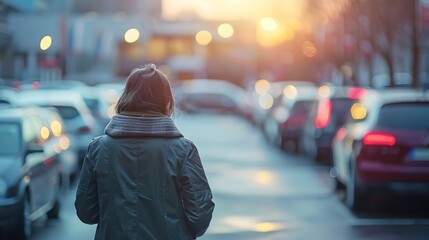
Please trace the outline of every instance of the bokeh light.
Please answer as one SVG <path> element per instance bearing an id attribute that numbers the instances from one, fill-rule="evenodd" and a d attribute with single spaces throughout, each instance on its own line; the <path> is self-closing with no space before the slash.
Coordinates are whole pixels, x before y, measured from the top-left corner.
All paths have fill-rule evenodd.
<path id="1" fill-rule="evenodd" d="M 42 127 L 40 133 L 40 134 L 42 138 L 43 139 L 45 140 L 49 138 L 50 134 L 49 129 L 46 127 Z"/>
<path id="2" fill-rule="evenodd" d="M 331 94 L 331 88 L 329 86 L 325 85 L 324 85 L 320 87 L 319 87 L 318 91 L 320 99 L 321 98 L 326 98 L 330 96 Z"/>
<path id="3" fill-rule="evenodd" d="M 223 38 L 229 38 L 233 36 L 234 34 L 234 29 L 232 25 L 227 23 L 226 23 L 219 25 L 219 26 L 217 30 L 219 35 Z"/>
<path id="4" fill-rule="evenodd" d="M 132 29 L 128 29 L 124 35 L 124 40 L 128 43 L 132 43 L 136 42 L 139 38 L 140 37 L 140 33 L 139 30 L 138 30 L 134 28 L 130 28 Z"/>
<path id="5" fill-rule="evenodd" d="M 51 122 L 50 126 L 52 131 L 55 137 L 56 136 L 60 136 L 62 132 L 62 127 L 61 123 L 55 120 Z"/>
<path id="6" fill-rule="evenodd" d="M 50 48 L 52 43 L 52 37 L 47 35 L 48 36 L 45 36 L 41 39 L 40 44 L 40 49 L 44 51 Z"/>
<path id="7" fill-rule="evenodd" d="M 269 81 L 265 79 L 259 79 L 255 84 L 255 90 L 257 93 L 258 94 L 262 96 L 263 95 L 267 93 L 271 85 Z"/>
<path id="8" fill-rule="evenodd" d="M 199 31 L 196 35 L 195 38 L 198 44 L 205 46 L 209 44 L 212 40 L 212 36 L 210 32 L 206 30 L 201 30 L 203 31 Z"/>
<path id="9" fill-rule="evenodd" d="M 259 97 L 258 102 L 259 106 L 264 109 L 268 109 L 272 108 L 272 107 L 274 103 L 274 99 L 271 95 L 267 94 L 266 94 Z"/>
<path id="10" fill-rule="evenodd" d="M 353 119 L 357 120 L 361 120 L 365 118 L 367 114 L 367 111 L 363 104 L 359 103 L 354 103 L 351 108 L 351 114 Z"/>
<path id="11" fill-rule="evenodd" d="M 289 85 L 284 88 L 283 93 L 288 99 L 292 99 L 296 98 L 296 97 L 298 93 L 296 87 L 292 85 Z"/>

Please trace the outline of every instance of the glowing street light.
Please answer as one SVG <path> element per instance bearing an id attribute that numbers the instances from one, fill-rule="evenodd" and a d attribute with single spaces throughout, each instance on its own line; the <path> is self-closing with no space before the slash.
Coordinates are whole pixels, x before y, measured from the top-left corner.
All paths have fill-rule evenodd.
<path id="1" fill-rule="evenodd" d="M 217 30 L 219 35 L 224 38 L 230 38 L 234 33 L 234 29 L 231 24 L 225 23 L 220 25 L 219 25 Z"/>
<path id="2" fill-rule="evenodd" d="M 50 48 L 51 44 L 52 44 L 52 40 L 51 36 L 47 35 L 43 37 L 40 41 L 40 48 L 43 52 L 44 51 Z"/>
<path id="3" fill-rule="evenodd" d="M 124 35 L 124 40 L 128 43 L 133 43 L 137 41 L 139 39 L 140 35 L 139 30 L 138 30 L 134 28 L 130 28 L 132 29 L 128 29 Z"/>
<path id="4" fill-rule="evenodd" d="M 212 40 L 212 36 L 210 32 L 206 30 L 202 30 L 196 34 L 195 38 L 198 44 L 205 46 L 209 44 Z"/>

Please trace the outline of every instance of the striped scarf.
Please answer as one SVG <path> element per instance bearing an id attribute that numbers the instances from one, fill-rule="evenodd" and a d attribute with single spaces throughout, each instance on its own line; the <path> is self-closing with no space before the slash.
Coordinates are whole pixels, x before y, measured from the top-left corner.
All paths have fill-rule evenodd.
<path id="1" fill-rule="evenodd" d="M 138 116 L 120 115 L 120 114 L 112 117 L 111 121 L 108 124 L 105 129 L 105 134 L 106 134 L 112 137 L 159 137 L 170 138 L 183 137 L 183 136 L 176 126 L 171 118 L 163 115 L 149 116 Z"/>

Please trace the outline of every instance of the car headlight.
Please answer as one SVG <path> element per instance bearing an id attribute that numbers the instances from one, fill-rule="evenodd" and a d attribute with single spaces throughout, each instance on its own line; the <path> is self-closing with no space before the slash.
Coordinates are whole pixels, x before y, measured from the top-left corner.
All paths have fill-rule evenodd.
<path id="1" fill-rule="evenodd" d="M 7 190 L 7 184 L 4 180 L 0 178 L 0 197 L 4 196 L 6 194 Z"/>

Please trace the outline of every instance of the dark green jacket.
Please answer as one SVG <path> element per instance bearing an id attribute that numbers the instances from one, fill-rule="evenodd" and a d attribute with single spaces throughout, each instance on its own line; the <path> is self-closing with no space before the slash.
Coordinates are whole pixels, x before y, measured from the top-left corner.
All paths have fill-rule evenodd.
<path id="1" fill-rule="evenodd" d="M 113 239 L 123 240 L 132 239 L 172 239 L 176 240 L 185 239 L 194 239 L 204 234 L 210 223 L 214 206 L 212 195 L 198 152 L 194 144 L 182 136 L 170 119 L 149 118 L 122 116 L 115 116 L 106 128 L 106 134 L 94 139 L 89 145 L 83 165 L 75 203 L 77 214 L 81 221 L 88 224 L 98 224 L 95 238 L 104 240 Z"/>

